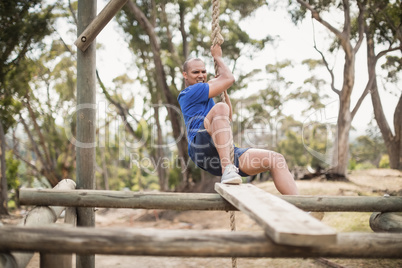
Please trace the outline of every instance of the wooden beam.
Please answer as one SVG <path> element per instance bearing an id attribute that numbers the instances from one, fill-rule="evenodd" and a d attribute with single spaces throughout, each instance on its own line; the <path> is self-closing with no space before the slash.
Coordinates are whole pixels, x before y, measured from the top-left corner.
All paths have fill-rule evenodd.
<path id="1" fill-rule="evenodd" d="M 72 254 L 52 254 L 41 252 L 40 253 L 40 268 L 55 268 L 53 267 L 62 268 L 69 268 L 73 267 L 73 258 Z M 76 208 L 72 207 L 69 207 L 65 209 L 64 223 L 69 225 L 76 226 Z"/>
<path id="2" fill-rule="evenodd" d="M 55 222 L 65 208 L 61 206 L 37 206 L 28 212 L 28 213 L 24 220 L 23 224 L 26 226 L 42 226 L 51 224 Z M 13 252 L 12 254 L 14 258 L 17 263 L 17 267 L 26 267 L 30 261 L 33 255 L 32 253 L 17 252 Z M 70 179 L 64 179 L 57 184 L 51 191 L 59 189 L 60 190 L 67 191 L 75 189 L 76 185 L 74 181 Z"/>
<path id="3" fill-rule="evenodd" d="M 306 211 L 313 211 L 336 212 L 340 211 L 361 212 L 402 212 L 402 196 L 353 196 L 278 196 L 282 199 Z"/>
<path id="4" fill-rule="evenodd" d="M 215 183 L 215 190 L 224 198 L 233 205 L 256 221 L 264 229 L 266 234 L 276 243 L 285 245 L 302 246 L 318 246 L 336 243 L 336 232 L 330 227 L 325 225 L 319 221 L 293 205 L 277 197 L 258 188 L 251 184 L 231 185 L 227 184 Z"/>
<path id="5" fill-rule="evenodd" d="M 80 35 L 74 43 L 82 52 L 86 51 L 87 49 L 95 39 L 96 37 L 107 24 L 116 14 L 127 2 L 129 0 L 110 0 L 108 4 L 104 8 L 86 28 Z"/>
<path id="6" fill-rule="evenodd" d="M 369 221 L 371 229 L 376 232 L 385 232 L 398 233 L 402 233 L 402 213 L 394 213 L 390 212 L 386 213 L 376 212 L 371 215 L 371 216 Z"/>
<path id="7" fill-rule="evenodd" d="M 18 268 L 18 265 L 15 259 L 11 254 L 7 253 L 0 253 L 0 267 L 5 268 Z"/>
<path id="8" fill-rule="evenodd" d="M 164 193 L 123 191 L 81 190 L 66 191 L 41 189 L 32 189 L 22 188 L 20 191 L 20 201 L 22 205 L 39 205 L 46 206 L 51 205 L 71 207 L 90 207 L 123 208 L 160 209 L 173 210 L 220 210 L 227 211 L 238 210 L 218 194 L 186 193 Z M 280 198 L 292 204 L 305 211 L 323 211 L 327 212 L 342 211 L 365 212 L 402 212 L 402 196 L 388 197 L 358 196 L 277 196 Z"/>
<path id="9" fill-rule="evenodd" d="M 339 233 L 337 243 L 330 245 L 323 245 L 315 247 L 303 247 L 279 245 L 270 241 L 262 231 L 257 232 L 202 230 L 170 230 L 119 228 L 93 228 L 87 227 L 73 228 L 52 226 L 44 227 L 27 227 L 5 226 L 0 228 L 0 251 L 12 250 L 29 251 L 38 251 L 42 252 L 64 254 L 68 253 L 89 254 L 130 255 L 169 256 L 196 257 L 262 257 L 285 258 L 312 258 L 323 257 L 346 258 L 402 258 L 402 234 L 374 233 Z"/>
<path id="10" fill-rule="evenodd" d="M 227 211 L 236 209 L 226 201 L 218 194 L 186 193 L 156 193 L 142 192 L 120 191 L 85 190 L 65 191 L 41 190 L 32 189 L 21 189 L 20 194 L 20 203 L 26 205 L 37 205 L 52 204 L 59 205 L 64 204 L 65 206 L 78 207 L 96 207 L 119 208 L 163 209 L 172 210 L 223 210 Z"/>

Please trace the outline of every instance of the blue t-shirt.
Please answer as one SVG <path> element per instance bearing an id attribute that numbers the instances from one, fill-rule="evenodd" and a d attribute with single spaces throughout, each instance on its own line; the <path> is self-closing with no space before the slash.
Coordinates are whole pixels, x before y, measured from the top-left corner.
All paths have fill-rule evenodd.
<path id="1" fill-rule="evenodd" d="M 208 97 L 209 93 L 209 83 L 197 83 L 192 85 L 181 91 L 178 97 L 178 101 L 180 105 L 182 113 L 183 114 L 187 132 L 188 143 L 189 149 L 194 137 L 199 129 L 202 125 L 205 117 L 211 109 L 215 104 L 213 99 Z"/>

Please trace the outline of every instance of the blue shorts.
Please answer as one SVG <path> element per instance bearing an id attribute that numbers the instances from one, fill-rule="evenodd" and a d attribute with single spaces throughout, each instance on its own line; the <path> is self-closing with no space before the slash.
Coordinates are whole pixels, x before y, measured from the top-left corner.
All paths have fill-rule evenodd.
<path id="1" fill-rule="evenodd" d="M 220 159 L 212 138 L 206 130 L 203 123 L 194 138 L 189 147 L 189 156 L 197 166 L 201 168 L 216 176 L 222 176 L 222 169 Z M 250 148 L 242 148 L 234 147 L 234 163 L 236 167 L 239 167 L 239 157 Z M 250 176 L 243 172 L 239 168 L 239 174 L 244 177 Z"/>

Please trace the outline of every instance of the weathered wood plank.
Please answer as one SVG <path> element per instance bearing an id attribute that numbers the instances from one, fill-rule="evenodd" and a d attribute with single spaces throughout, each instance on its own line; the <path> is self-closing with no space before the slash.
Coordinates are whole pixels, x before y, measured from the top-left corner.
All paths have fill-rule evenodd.
<path id="1" fill-rule="evenodd" d="M 336 243 L 336 232 L 332 229 L 291 204 L 250 184 L 232 185 L 216 183 L 214 189 L 233 205 L 256 221 L 265 231 L 268 236 L 275 242 L 279 244 L 299 246 L 317 246 Z"/>
<path id="2" fill-rule="evenodd" d="M 343 258 L 402 258 L 402 234 L 376 233 L 340 233 L 335 244 L 312 247 L 303 247 L 280 245 L 273 243 L 262 231 L 254 232 L 236 231 L 238 232 L 210 230 L 167 230 L 120 228 L 95 228 L 87 227 L 73 228 L 52 226 L 46 227 L 26 227 L 6 226 L 0 228 L 0 251 L 12 250 L 27 251 L 39 251 L 49 253 L 105 254 L 112 255 L 142 255 L 165 256 L 202 257 L 263 257 L 286 258 L 330 257 Z"/>

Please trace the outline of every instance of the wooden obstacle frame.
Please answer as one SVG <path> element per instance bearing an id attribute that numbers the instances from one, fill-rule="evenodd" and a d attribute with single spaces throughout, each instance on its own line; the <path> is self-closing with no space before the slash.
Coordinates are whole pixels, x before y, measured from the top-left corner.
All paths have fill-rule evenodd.
<path id="1" fill-rule="evenodd" d="M 266 232 L 202 230 L 167 230 L 120 228 L 100 228 L 85 227 L 75 228 L 71 226 L 74 220 L 69 219 L 70 225 L 49 224 L 55 222 L 57 217 L 65 207 L 69 209 L 69 218 L 78 206 L 88 207 L 125 208 L 184 210 L 217 210 L 226 211 L 238 209 L 218 194 L 158 193 L 115 191 L 74 190 L 75 184 L 70 180 L 64 180 L 52 190 L 22 189 L 20 197 L 22 205 L 40 205 L 31 210 L 25 220 L 25 226 L 0 226 L 0 252 L 13 252 L 9 254 L 0 254 L 9 265 L 3 267 L 23 267 L 28 263 L 34 252 L 41 252 L 41 267 L 54 267 L 55 262 L 62 268 L 71 267 L 71 254 L 95 254 L 197 257 L 259 257 L 282 258 L 310 258 L 325 257 L 348 258 L 402 258 L 402 233 L 337 233 L 335 241 L 313 245 L 290 246 L 285 244 L 280 244 L 269 238 Z M 402 197 L 370 197 L 290 196 L 274 196 L 287 204 L 293 204 L 305 210 L 326 211 L 357 211 L 390 213 L 389 211 L 402 211 Z M 237 190 L 240 186 L 228 186 Z M 243 189 L 250 186 L 242 185 Z M 275 204 L 279 209 L 282 205 Z"/>
<path id="2" fill-rule="evenodd" d="M 93 254 L 206 257 L 260 257 L 283 258 L 331 257 L 344 258 L 402 258 L 402 234 L 376 233 L 328 233 L 329 243 L 325 239 L 313 240 L 318 243 L 302 245 L 303 240 L 298 240 L 297 245 L 288 245 L 293 242 L 286 234 L 289 230 L 280 230 L 281 225 L 271 221 L 269 217 L 262 217 L 261 209 L 251 209 L 246 198 L 236 199 L 230 189 L 226 189 L 220 194 L 189 194 L 167 193 L 162 194 L 85 190 L 75 190 L 71 189 L 72 181 L 64 180 L 60 183 L 70 185 L 65 188 L 58 186 L 52 190 L 21 190 L 20 198 L 21 204 L 39 206 L 30 211 L 25 221 L 25 226 L 4 226 L 0 227 L 0 256 L 0 264 L 4 267 L 25 267 L 32 256 L 32 252 L 41 252 L 41 267 L 71 267 L 71 253 L 83 255 L 77 266 L 88 268 L 94 265 L 93 258 L 85 258 Z M 264 232 L 242 232 L 179 230 L 146 230 L 113 228 L 103 229 L 88 227 L 77 228 L 51 225 L 67 206 L 67 221 L 69 225 L 91 226 L 94 221 L 93 207 L 100 207 L 187 210 L 241 210 L 266 227 Z M 94 104 L 95 81 L 95 49 L 92 45 L 96 37 L 122 6 L 126 4 L 128 0 L 113 0 L 89 23 L 96 9 L 92 1 L 79 1 L 79 35 L 75 44 L 79 49 L 77 64 L 78 73 L 77 84 L 78 105 Z M 298 217 L 309 222 L 308 217 L 293 207 L 309 211 L 366 211 L 387 213 L 402 211 L 402 197 L 324 197 L 283 196 L 279 197 L 265 196 L 263 198 L 278 204 L 276 210 L 269 202 L 265 203 L 273 212 L 279 221 L 288 214 L 297 211 Z M 77 182 L 79 188 L 93 188 L 94 147 L 87 150 L 77 150 Z M 93 114 L 83 112 L 81 117 L 88 121 L 77 122 L 77 142 L 94 143 L 95 131 L 88 134 L 82 132 L 82 124 L 96 121 Z M 286 206 L 286 214 L 276 211 Z M 75 208 L 78 209 L 79 220 L 75 218 Z M 310 233 L 304 239 L 315 235 Z M 91 77 L 91 84 L 86 80 Z"/>

